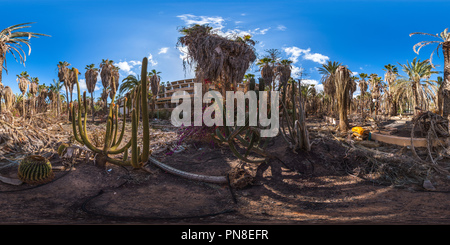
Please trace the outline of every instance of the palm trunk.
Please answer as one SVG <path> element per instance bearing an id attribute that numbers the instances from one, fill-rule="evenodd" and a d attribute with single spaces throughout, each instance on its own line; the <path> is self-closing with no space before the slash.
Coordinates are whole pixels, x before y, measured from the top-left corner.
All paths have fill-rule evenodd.
<path id="1" fill-rule="evenodd" d="M 445 42 L 442 47 L 444 55 L 444 72 L 443 83 L 442 106 L 442 116 L 445 118 L 450 119 L 450 47 L 450 42 Z"/>
<path id="2" fill-rule="evenodd" d="M 59 117 L 60 114 L 60 106 L 61 108 L 60 95 L 58 91 L 57 96 L 58 96 L 57 99 L 57 111 Z"/>
<path id="3" fill-rule="evenodd" d="M 24 93 L 21 95 L 23 95 L 22 98 L 23 103 L 22 104 L 22 117 L 25 118 L 25 100 Z"/>
<path id="4" fill-rule="evenodd" d="M 414 82 L 413 89 L 414 99 L 414 103 L 415 103 L 413 107 L 413 115 L 416 115 L 417 114 L 416 111 L 415 107 L 418 106 L 419 106 L 419 99 L 417 88 L 415 83 Z"/>

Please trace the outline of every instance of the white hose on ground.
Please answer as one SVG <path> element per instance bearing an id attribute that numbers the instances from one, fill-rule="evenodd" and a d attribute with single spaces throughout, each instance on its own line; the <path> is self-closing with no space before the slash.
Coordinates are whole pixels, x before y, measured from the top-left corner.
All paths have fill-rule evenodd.
<path id="1" fill-rule="evenodd" d="M 180 177 L 186 178 L 192 180 L 220 184 L 224 184 L 228 182 L 227 177 L 225 176 L 213 176 L 201 175 L 187 172 L 176 169 L 161 162 L 150 156 L 149 160 L 158 167 L 170 173 Z"/>

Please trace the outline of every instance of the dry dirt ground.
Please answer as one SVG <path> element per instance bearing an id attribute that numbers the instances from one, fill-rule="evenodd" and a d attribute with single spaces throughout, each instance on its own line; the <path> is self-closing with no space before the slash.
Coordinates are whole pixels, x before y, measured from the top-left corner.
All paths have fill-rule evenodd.
<path id="1" fill-rule="evenodd" d="M 277 157 L 262 164 L 245 164 L 234 157 L 227 148 L 198 143 L 182 152 L 169 155 L 162 153 L 155 156 L 161 161 L 180 170 L 207 175 L 226 175 L 232 167 L 240 166 L 253 175 L 253 183 L 241 189 L 231 188 L 227 185 L 221 185 L 192 181 L 169 174 L 148 163 L 145 167 L 153 173 L 108 164 L 105 169 L 95 166 L 92 161 L 76 160 L 73 169 L 69 171 L 55 171 L 55 181 L 41 186 L 32 186 L 25 184 L 16 186 L 0 183 L 0 224 L 253 224 L 437 224 L 450 224 L 450 185 L 448 179 L 444 178 L 434 182 L 437 191 L 427 191 L 419 184 L 405 185 L 401 187 L 385 184 L 355 175 L 350 170 L 357 168 L 362 158 L 348 156 L 348 150 L 339 142 L 331 137 L 318 136 L 317 132 L 311 131 L 311 136 L 313 143 L 311 151 L 295 154 L 289 150 L 281 137 L 274 138 L 268 145 L 267 152 Z M 54 155 L 51 160 L 54 166 L 62 165 L 58 155 Z M 318 121 L 311 121 L 311 126 Z"/>

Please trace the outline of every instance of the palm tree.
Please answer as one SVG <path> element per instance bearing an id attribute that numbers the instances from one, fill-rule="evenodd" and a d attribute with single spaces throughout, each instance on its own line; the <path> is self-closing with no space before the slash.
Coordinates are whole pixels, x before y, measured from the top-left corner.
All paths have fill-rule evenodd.
<path id="1" fill-rule="evenodd" d="M 128 75 L 127 77 L 123 79 L 119 89 L 119 93 L 121 94 L 134 91 L 139 87 L 141 82 L 139 76 L 136 77 L 135 75 Z"/>
<path id="2" fill-rule="evenodd" d="M 294 63 L 290 60 L 283 59 L 278 63 L 277 63 L 275 67 L 276 76 L 280 77 L 279 78 L 279 86 L 286 85 L 288 81 L 291 76 L 292 63 Z"/>
<path id="3" fill-rule="evenodd" d="M 273 63 L 273 60 L 271 58 L 265 57 L 264 58 L 257 60 L 259 61 L 255 64 L 260 67 L 261 75 L 262 79 L 263 78 L 265 85 L 266 86 L 272 86 L 272 83 L 274 79 L 274 70 L 271 64 Z"/>
<path id="4" fill-rule="evenodd" d="M 13 104 L 15 99 L 14 94 L 12 90 L 9 86 L 5 86 L 5 87 L 2 92 L 5 102 L 6 111 L 10 111 L 11 108 Z"/>
<path id="5" fill-rule="evenodd" d="M 365 96 L 366 90 L 367 92 L 368 84 L 366 80 L 365 80 L 368 76 L 368 74 L 364 73 L 360 73 L 359 76 L 360 77 L 359 82 L 360 92 L 361 90 L 360 98 L 361 116 L 361 118 L 364 118 L 364 114 Z"/>
<path id="6" fill-rule="evenodd" d="M 349 127 L 347 113 L 349 96 L 349 92 L 351 89 L 352 84 L 351 73 L 346 67 L 341 65 L 336 70 L 334 75 L 334 79 L 336 92 L 337 103 L 339 116 L 339 127 L 340 131 L 347 131 Z"/>
<path id="7" fill-rule="evenodd" d="M 380 101 L 382 86 L 381 81 L 381 77 L 378 77 L 378 75 L 374 73 L 370 74 L 370 88 L 372 99 L 373 105 L 373 109 L 376 117 L 378 115 L 378 111 L 380 106 Z"/>
<path id="8" fill-rule="evenodd" d="M 31 102 L 30 111 L 31 115 L 33 114 L 36 106 L 35 105 L 35 95 L 37 94 L 38 90 L 38 85 L 39 79 L 37 77 L 33 77 L 32 79 L 31 77 L 31 84 L 30 82 L 29 92 L 31 95 Z"/>
<path id="9" fill-rule="evenodd" d="M 67 109 L 69 117 L 69 120 L 71 120 L 71 113 L 69 99 L 68 93 L 68 89 L 70 86 L 70 70 L 68 67 L 70 64 L 68 62 L 64 61 L 59 61 L 58 65 L 57 63 L 58 71 L 58 77 L 60 82 L 63 82 L 66 92 Z"/>
<path id="10" fill-rule="evenodd" d="M 385 92 L 387 96 L 388 108 L 388 115 L 390 116 L 394 116 L 396 112 L 395 103 L 393 103 L 392 86 L 392 85 L 396 79 L 398 74 L 398 70 L 396 66 L 394 65 L 389 64 L 384 66 L 385 68 L 386 69 L 382 69 L 386 71 L 385 76 L 385 82 L 386 82 L 388 86 L 388 90 L 385 91 Z"/>
<path id="11" fill-rule="evenodd" d="M 428 96 L 426 95 L 430 93 L 428 93 L 426 87 L 422 86 L 422 82 L 430 83 L 429 79 L 432 74 L 437 74 L 437 71 L 432 71 L 433 66 L 431 64 L 428 59 L 423 61 L 418 60 L 415 57 L 410 64 L 407 60 L 407 64 L 400 64 L 400 65 L 409 78 L 410 85 L 413 93 L 414 99 L 414 104 L 415 102 L 414 108 L 417 106 L 422 109 L 426 109 L 424 107 Z M 414 115 L 417 115 L 416 110 L 414 110 Z M 425 81 L 422 80 L 425 79 Z"/>
<path id="12" fill-rule="evenodd" d="M 443 78 L 440 76 L 438 76 L 436 82 L 438 87 L 437 96 L 437 103 L 436 107 L 437 107 L 438 114 L 442 116 L 443 106 L 443 89 L 444 85 Z"/>
<path id="13" fill-rule="evenodd" d="M 57 115 L 60 115 L 61 101 L 60 91 L 63 85 L 63 82 L 59 81 L 56 81 L 54 78 L 53 81 L 53 85 L 52 83 L 49 89 L 53 94 L 56 100 L 56 104 L 57 109 L 56 111 Z"/>
<path id="14" fill-rule="evenodd" d="M 87 88 L 88 92 L 91 94 L 91 98 L 92 116 L 92 122 L 94 122 L 94 105 L 93 100 L 94 102 L 93 95 L 97 81 L 98 72 L 98 68 L 95 68 L 95 65 L 93 64 L 90 65 L 88 65 L 84 68 L 86 69 L 85 76 Z"/>
<path id="15" fill-rule="evenodd" d="M 106 113 L 107 109 L 107 98 L 109 93 L 113 93 L 117 92 L 115 90 L 111 90 L 111 87 L 112 81 L 115 76 L 113 75 L 114 71 L 113 61 L 108 59 L 102 59 L 102 63 L 101 61 L 100 66 L 101 71 L 100 73 L 101 81 L 104 88 L 103 91 L 104 94 L 107 90 L 109 92 L 104 97 L 102 93 L 102 97 L 104 104 L 104 110 Z"/>
<path id="16" fill-rule="evenodd" d="M 20 74 L 21 75 L 16 75 L 17 77 L 16 81 L 19 83 L 19 88 L 22 93 L 22 98 L 24 98 L 26 91 L 27 93 L 28 86 L 30 83 L 29 78 L 30 80 L 30 75 L 25 71 Z M 23 103 L 22 110 L 22 116 L 25 117 L 25 101 L 26 100 L 22 99 L 22 105 Z"/>
<path id="17" fill-rule="evenodd" d="M 149 83 L 151 88 L 152 96 L 152 117 L 154 117 L 154 111 L 156 108 L 156 98 L 158 94 L 160 85 L 160 80 L 161 78 L 159 74 L 162 72 L 158 72 L 154 69 L 152 69 L 148 74 Z"/>
<path id="18" fill-rule="evenodd" d="M 335 108 L 336 105 L 335 100 L 336 89 L 335 84 L 335 73 L 337 70 L 340 65 L 342 64 L 336 61 L 329 61 L 325 64 L 322 64 L 322 66 L 318 68 L 319 73 L 322 74 L 321 82 L 322 82 L 324 89 L 324 93 L 329 96 L 331 101 L 332 111 L 336 111 Z"/>
<path id="19" fill-rule="evenodd" d="M 34 24 L 31 22 L 29 23 L 24 23 L 11 26 L 4 29 L 0 31 L 0 84 L 2 81 L 2 72 L 4 68 L 7 72 L 6 57 L 6 53 L 11 53 L 16 60 L 21 63 L 25 63 L 26 59 L 26 52 L 22 49 L 22 45 L 26 45 L 29 49 L 28 56 L 31 52 L 30 39 L 33 38 L 37 38 L 40 36 L 49 36 L 49 35 L 31 32 L 27 32 L 20 29 L 32 27 L 27 24 Z M 19 59 L 18 61 L 17 56 Z"/>
<path id="20" fill-rule="evenodd" d="M 442 114 L 444 118 L 450 118 L 450 34 L 448 31 L 448 27 L 444 31 L 439 34 L 432 34 L 420 32 L 415 32 L 410 34 L 410 36 L 415 35 L 427 35 L 435 37 L 441 40 L 429 41 L 423 41 L 418 43 L 413 46 L 413 49 L 418 55 L 421 48 L 427 45 L 434 44 L 438 44 L 435 50 L 431 53 L 430 58 L 430 63 L 432 66 L 432 57 L 435 51 L 439 54 L 439 50 L 441 47 L 444 57 L 444 70 L 443 79 L 444 77 L 443 85 L 443 89 L 442 104 L 443 102 Z M 416 51 L 416 47 L 420 47 L 417 49 Z"/>
<path id="21" fill-rule="evenodd" d="M 254 47 L 254 42 L 250 42 L 250 36 L 244 37 L 245 42 L 224 37 L 212 32 L 212 28 L 207 25 L 195 25 L 188 27 L 183 27 L 180 31 L 183 36 L 178 39 L 177 46 L 182 46 L 187 48 L 187 55 L 183 62 L 185 69 L 187 64 L 191 66 L 196 65 L 196 77 L 201 82 L 207 79 L 215 84 L 216 88 L 221 86 L 223 94 L 233 86 L 233 90 L 236 91 L 238 82 L 241 82 L 247 70 L 256 58 Z"/>

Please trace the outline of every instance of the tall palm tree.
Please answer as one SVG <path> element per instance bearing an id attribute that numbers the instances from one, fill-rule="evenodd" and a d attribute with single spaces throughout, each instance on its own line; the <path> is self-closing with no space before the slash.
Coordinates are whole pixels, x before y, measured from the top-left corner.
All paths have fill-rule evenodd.
<path id="1" fill-rule="evenodd" d="M 30 76 L 26 71 L 22 71 L 20 75 L 16 75 L 17 77 L 16 81 L 19 83 L 19 88 L 22 93 L 22 112 L 22 116 L 25 117 L 25 100 L 24 98 L 29 86 L 30 82 Z"/>
<path id="2" fill-rule="evenodd" d="M 276 64 L 275 68 L 276 76 L 278 76 L 279 82 L 280 83 L 279 86 L 286 85 L 288 81 L 291 76 L 292 65 L 293 61 L 284 59 L 282 60 Z"/>
<path id="3" fill-rule="evenodd" d="M 35 105 L 35 95 L 37 94 L 38 90 L 38 84 L 39 80 L 38 77 L 32 77 L 31 80 L 29 88 L 29 92 L 31 95 L 31 102 L 30 111 L 31 115 L 33 114 L 36 106 Z"/>
<path id="4" fill-rule="evenodd" d="M 364 114 L 365 96 L 366 92 L 368 88 L 368 84 L 366 80 L 365 80 L 368 76 L 368 74 L 364 73 L 360 73 L 359 76 L 359 85 L 361 93 L 360 96 L 360 102 L 361 114 L 361 118 L 364 118 Z"/>
<path id="5" fill-rule="evenodd" d="M 389 65 L 385 65 L 383 70 L 386 71 L 385 76 L 385 81 L 388 87 L 388 88 L 385 92 L 387 97 L 388 107 L 388 115 L 390 116 L 394 116 L 396 112 L 395 103 L 393 103 L 393 94 L 391 93 L 392 89 L 392 85 L 396 79 L 398 74 L 398 69 L 395 65 L 387 64 Z"/>
<path id="6" fill-rule="evenodd" d="M 423 110 L 428 96 L 427 88 L 421 86 L 423 82 L 430 83 L 429 79 L 432 74 L 437 74 L 437 71 L 432 71 L 433 67 L 428 59 L 423 61 L 418 60 L 415 57 L 410 64 L 407 60 L 407 64 L 398 64 L 403 68 L 402 70 L 406 73 L 409 78 L 410 85 L 414 96 L 414 102 L 415 104 L 414 108 L 417 106 Z M 414 116 L 418 113 L 414 110 Z"/>
<path id="7" fill-rule="evenodd" d="M 373 109 L 376 117 L 378 115 L 378 111 L 380 107 L 380 99 L 382 90 L 381 77 L 378 77 L 378 75 L 374 73 L 370 74 L 370 89 L 372 97 L 373 105 Z"/>
<path id="8" fill-rule="evenodd" d="M 322 64 L 322 66 L 318 68 L 319 73 L 322 74 L 321 82 L 322 82 L 324 89 L 324 93 L 329 97 L 331 101 L 332 111 L 336 111 L 335 108 L 336 105 L 335 100 L 336 91 L 335 82 L 335 73 L 337 70 L 340 65 L 341 67 L 341 63 L 336 61 L 329 61 L 325 64 Z"/>
<path id="9" fill-rule="evenodd" d="M 94 64 L 90 64 L 85 67 L 86 70 L 85 75 L 86 83 L 88 92 L 91 94 L 91 98 L 92 118 L 92 122 L 94 122 L 94 102 L 93 95 L 97 81 L 98 72 L 98 68 L 97 67 L 96 69 Z"/>
<path id="10" fill-rule="evenodd" d="M 216 87 L 221 87 L 223 94 L 233 86 L 233 90 L 236 91 L 238 82 L 241 82 L 247 70 L 256 58 L 254 47 L 254 42 L 249 42 L 250 36 L 243 38 L 248 41 L 243 42 L 235 39 L 230 39 L 212 32 L 212 28 L 207 25 L 195 25 L 183 28 L 179 31 L 184 35 L 178 39 L 177 46 L 187 47 L 187 57 L 183 60 L 184 68 L 186 64 L 196 66 L 196 77 L 202 81 L 206 79 L 214 83 Z"/>
<path id="11" fill-rule="evenodd" d="M 119 89 L 119 93 L 121 94 L 126 93 L 126 97 L 128 98 L 128 105 L 130 105 L 134 104 L 133 101 L 135 101 L 140 93 L 137 91 L 141 83 L 139 76 L 132 75 L 128 75 L 127 77 L 123 79 Z"/>
<path id="12" fill-rule="evenodd" d="M 154 117 L 154 111 L 156 108 L 156 98 L 158 94 L 160 86 L 160 82 L 161 78 L 159 74 L 162 72 L 158 72 L 154 69 L 153 69 L 148 73 L 148 77 L 151 90 L 152 94 L 152 117 Z"/>
<path id="13" fill-rule="evenodd" d="M 258 66 L 259 66 L 261 72 L 261 76 L 263 79 L 266 87 L 267 86 L 272 86 L 272 83 L 274 79 L 274 70 L 272 64 L 274 62 L 271 58 L 265 57 L 264 58 L 257 60 L 259 61 L 255 64 Z"/>
<path id="14" fill-rule="evenodd" d="M 63 84 L 64 83 L 58 80 L 57 82 L 54 78 L 53 81 L 53 85 L 52 83 L 49 89 L 53 93 L 56 100 L 56 105 L 57 109 L 56 111 L 57 115 L 60 115 L 61 101 L 60 91 L 62 88 Z"/>
<path id="15" fill-rule="evenodd" d="M 103 87 L 104 87 L 103 92 L 104 94 L 107 90 L 109 95 L 110 92 L 111 94 L 111 88 L 112 81 L 114 77 L 113 75 L 114 71 L 113 61 L 108 59 L 102 59 L 102 61 L 99 66 L 101 70 L 100 74 L 101 80 Z M 107 96 L 108 98 L 107 94 L 105 98 L 102 93 L 102 97 L 104 105 L 104 110 L 106 113 L 107 109 Z M 112 93 L 116 93 L 115 89 Z"/>
<path id="16" fill-rule="evenodd" d="M 337 103 L 339 116 L 339 127 L 340 131 L 347 131 L 349 127 L 348 122 L 347 111 L 349 103 L 348 104 L 349 96 L 349 92 L 351 89 L 352 85 L 351 72 L 346 67 L 341 65 L 336 70 L 334 75 L 334 79 L 336 92 Z"/>
<path id="17" fill-rule="evenodd" d="M 418 54 L 421 48 L 427 45 L 433 44 L 437 44 L 436 49 L 431 53 L 430 58 L 430 64 L 432 64 L 432 57 L 435 51 L 438 55 L 441 48 L 444 56 L 444 63 L 443 86 L 443 95 L 442 99 L 443 106 L 442 113 L 443 117 L 450 119 L 450 34 L 447 27 L 444 31 L 439 34 L 432 34 L 420 32 L 415 32 L 410 34 L 410 36 L 415 35 L 427 35 L 435 37 L 441 40 L 429 41 L 422 41 L 418 43 L 413 46 L 413 50 Z M 418 48 L 416 51 L 416 46 Z"/>
<path id="18" fill-rule="evenodd" d="M 22 45 L 26 45 L 29 49 L 28 56 L 31 52 L 30 39 L 33 38 L 37 38 L 40 36 L 49 36 L 49 35 L 25 31 L 20 29 L 32 27 L 28 24 L 33 24 L 33 21 L 28 23 L 23 23 L 11 26 L 8 27 L 0 31 L 0 84 L 2 81 L 2 72 L 4 68 L 7 72 L 6 55 L 8 53 L 12 54 L 16 61 L 21 63 L 25 63 L 26 59 L 26 52 L 22 49 Z"/>
<path id="19" fill-rule="evenodd" d="M 6 111 L 10 111 L 11 108 L 13 104 L 15 99 L 14 94 L 12 90 L 9 86 L 5 86 L 5 87 L 2 92 L 5 102 Z"/>
<path id="20" fill-rule="evenodd" d="M 440 76 L 438 76 L 436 82 L 438 87 L 437 96 L 437 103 L 436 107 L 437 107 L 438 114 L 442 116 L 443 106 L 443 91 L 444 85 L 443 78 Z"/>
<path id="21" fill-rule="evenodd" d="M 69 101 L 68 90 L 70 86 L 70 70 L 68 67 L 70 64 L 68 62 L 64 61 L 59 61 L 58 65 L 57 63 L 58 71 L 58 78 L 60 82 L 63 82 L 66 92 L 67 109 L 69 117 L 69 120 L 71 120 L 71 114 L 70 105 Z"/>

